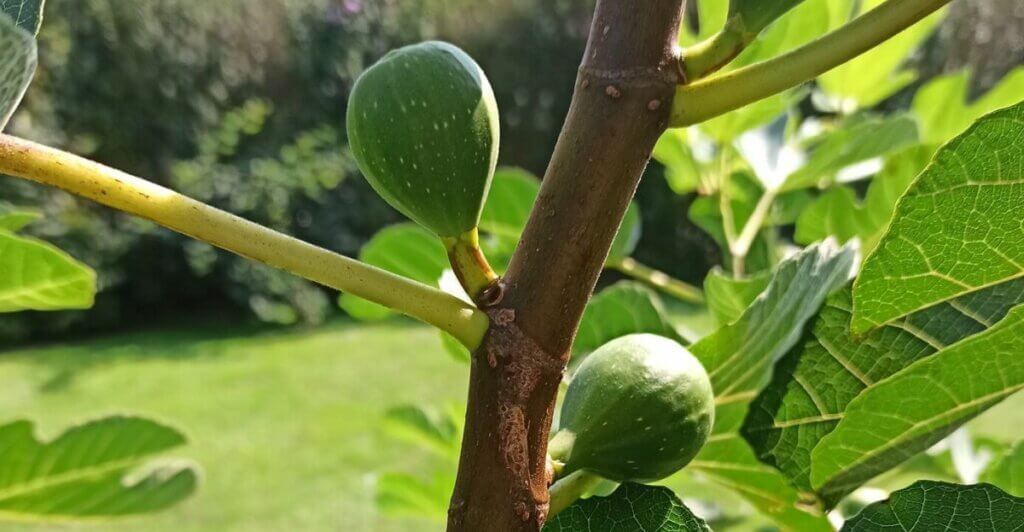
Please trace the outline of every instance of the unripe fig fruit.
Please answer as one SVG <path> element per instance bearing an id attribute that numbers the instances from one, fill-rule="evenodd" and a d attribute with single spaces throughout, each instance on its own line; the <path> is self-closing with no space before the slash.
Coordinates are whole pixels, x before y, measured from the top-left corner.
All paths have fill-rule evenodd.
<path id="1" fill-rule="evenodd" d="M 373 188 L 394 208 L 441 237 L 456 238 L 475 231 L 497 162 L 499 139 L 498 111 L 491 87 L 480 67 L 463 51 L 448 43 L 433 41 L 404 47 L 390 52 L 360 76 L 352 89 L 347 112 L 347 128 L 350 145 L 359 167 Z"/>
<path id="2" fill-rule="evenodd" d="M 585 470 L 615 481 L 649 482 L 667 477 L 682 468 L 694 458 L 706 441 L 711 431 L 714 417 L 714 400 L 710 379 L 700 362 L 680 344 L 667 338 L 650 334 L 632 334 L 610 341 L 593 352 L 581 363 L 568 387 L 560 413 L 561 428 L 549 444 L 549 453 L 556 462 L 561 462 L 560 477 L 579 470 Z"/>

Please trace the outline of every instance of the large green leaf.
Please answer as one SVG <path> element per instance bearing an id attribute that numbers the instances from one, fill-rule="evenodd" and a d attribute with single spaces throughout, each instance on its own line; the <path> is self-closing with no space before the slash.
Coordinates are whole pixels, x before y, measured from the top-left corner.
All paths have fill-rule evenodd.
<path id="1" fill-rule="evenodd" d="M 811 482 L 827 502 L 831 503 L 860 484 L 936 443 L 967 421 L 1024 387 L 1024 306 L 1017 306 L 991 328 L 943 349 L 934 355 L 913 364 L 881 382 L 876 383 L 851 401 L 838 425 L 812 451 Z"/>
<path id="2" fill-rule="evenodd" d="M 899 152 L 888 159 L 879 173 L 872 179 L 863 202 L 857 199 L 853 189 L 844 186 L 834 187 L 818 198 L 802 212 L 797 220 L 794 241 L 803 244 L 808 244 L 831 236 L 844 243 L 854 238 L 861 239 L 861 254 L 867 254 L 873 249 L 892 216 L 896 203 L 930 159 L 933 152 L 929 147 L 918 145 Z"/>
<path id="3" fill-rule="evenodd" d="M 836 427 L 850 403 L 866 389 L 919 360 L 933 355 L 943 347 L 981 332 L 1004 317 L 1014 305 L 1024 303 L 1024 278 L 960 298 L 906 317 L 859 338 L 850 334 L 851 296 L 849 287 L 833 295 L 812 323 L 804 341 L 777 364 L 772 381 L 752 404 L 742 432 L 761 460 L 778 468 L 801 490 L 811 491 L 811 453 L 815 446 Z"/>
<path id="4" fill-rule="evenodd" d="M 736 279 L 719 268 L 715 268 L 706 275 L 703 285 L 708 306 L 717 322 L 721 324 L 731 323 L 741 316 L 746 309 L 767 286 L 771 278 L 770 272 L 762 272 L 740 279 Z"/>
<path id="5" fill-rule="evenodd" d="M 44 4 L 44 0 L 0 0 L 0 12 L 7 14 L 15 23 L 26 31 L 34 35 L 38 33 L 42 20 L 42 16 Z"/>
<path id="6" fill-rule="evenodd" d="M 691 349 L 709 372 L 716 395 L 716 419 L 711 438 L 689 467 L 702 472 L 713 480 L 733 489 L 785 529 L 797 531 L 829 530 L 828 522 L 816 507 L 813 497 L 809 499 L 792 487 L 781 473 L 758 461 L 750 447 L 738 432 L 750 402 L 769 379 L 775 362 L 789 350 L 799 338 L 806 322 L 814 316 L 827 294 L 848 280 L 856 255 L 852 247 L 839 248 L 831 241 L 810 247 L 782 263 L 769 285 L 739 319 L 693 345 Z"/>
<path id="7" fill-rule="evenodd" d="M 893 221 L 879 244 L 867 259 L 854 285 L 854 314 L 851 326 L 856 333 L 862 333 L 905 315 L 950 299 L 1024 275 L 1024 229 L 1021 224 L 1024 193 L 1024 107 L 1023 103 L 985 116 L 965 133 L 943 147 L 898 203 Z"/>
<path id="8" fill-rule="evenodd" d="M 37 65 L 37 52 L 35 39 L 32 34 L 19 27 L 5 13 L 0 13 L 0 80 L 0 131 L 2 131 L 21 100 L 31 80 Z"/>
<path id="9" fill-rule="evenodd" d="M 364 262 L 429 285 L 436 286 L 443 272 L 449 265 L 445 248 L 434 235 L 416 224 L 404 223 L 388 227 L 378 232 L 360 251 L 359 259 Z M 381 319 L 391 315 L 392 311 L 383 306 L 346 293 L 340 297 L 340 305 L 350 315 L 361 320 L 370 320 Z"/>
<path id="10" fill-rule="evenodd" d="M 883 43 L 819 77 L 817 81 L 819 87 L 843 109 L 871 107 L 913 81 L 916 77 L 916 73 L 906 70 L 896 72 L 905 59 L 929 36 L 942 18 L 944 11 L 940 10 L 909 27 Z M 888 0 L 866 0 L 861 3 L 857 14 L 862 14 Z M 839 9 L 852 3 L 848 0 L 836 2 Z"/>
<path id="11" fill-rule="evenodd" d="M 711 530 L 704 521 L 694 515 L 669 488 L 631 483 L 624 483 L 608 497 L 592 497 L 580 500 L 561 512 L 545 525 L 544 532 L 626 532 L 647 531 L 670 532 L 707 532 Z"/>
<path id="12" fill-rule="evenodd" d="M 892 493 L 888 499 L 871 504 L 844 525 L 840 532 L 922 532 L 945 531 L 1002 532 L 1021 530 L 1024 525 L 1024 499 L 1011 496 L 992 485 L 982 484 L 968 486 L 934 481 L 920 481 L 908 487 Z"/>
<path id="13" fill-rule="evenodd" d="M 197 472 L 193 466 L 179 462 L 139 469 L 145 459 L 186 443 L 183 435 L 170 427 L 142 418 L 114 416 L 87 423 L 71 429 L 49 442 L 37 441 L 31 421 L 17 421 L 0 427 L 0 520 L 30 521 L 91 519 L 152 512 L 166 508 L 188 497 L 196 488 Z"/>
<path id="14" fill-rule="evenodd" d="M 583 355 L 618 337 L 635 333 L 648 333 L 661 335 L 685 343 L 670 322 L 660 301 L 654 291 L 640 283 L 629 281 L 620 281 L 596 294 L 588 304 L 584 312 L 573 346 L 574 355 Z"/>
<path id="15" fill-rule="evenodd" d="M 981 480 L 995 485 L 1012 495 L 1019 497 L 1024 497 L 1024 440 L 1016 441 L 1016 443 L 985 470 L 981 476 Z"/>
<path id="16" fill-rule="evenodd" d="M 936 77 L 923 86 L 915 93 L 911 108 L 913 113 L 921 124 L 922 141 L 934 144 L 941 144 L 958 135 L 968 128 L 970 124 L 983 115 L 1018 102 L 1024 92 L 1024 67 L 1019 67 L 1012 71 L 987 93 L 967 104 L 969 73 L 965 70 L 952 74 Z"/>
<path id="17" fill-rule="evenodd" d="M 840 171 L 846 167 L 876 158 L 914 143 L 918 139 L 916 122 L 907 115 L 895 115 L 884 117 L 874 117 L 868 116 L 851 119 L 841 127 L 812 140 L 812 152 L 806 164 L 787 177 L 782 189 L 785 191 L 811 187 L 832 181 Z"/>
<path id="18" fill-rule="evenodd" d="M 94 272 L 65 253 L 46 243 L 0 231 L 0 313 L 27 310 L 52 310 L 88 308 L 92 306 L 96 289 L 96 277 Z"/>

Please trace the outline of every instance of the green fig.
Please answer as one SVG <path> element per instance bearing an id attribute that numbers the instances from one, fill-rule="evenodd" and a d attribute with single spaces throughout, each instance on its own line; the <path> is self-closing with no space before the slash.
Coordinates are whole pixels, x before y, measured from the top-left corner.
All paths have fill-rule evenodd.
<path id="1" fill-rule="evenodd" d="M 582 469 L 614 481 L 650 482 L 670 476 L 691 461 L 705 443 L 711 431 L 714 418 L 714 400 L 710 378 L 698 360 L 680 344 L 668 338 L 650 334 L 632 334 L 610 341 L 593 352 L 581 363 L 568 387 L 560 412 L 560 430 L 550 442 L 549 452 L 561 477 Z"/>
<path id="2" fill-rule="evenodd" d="M 394 208 L 442 238 L 448 248 L 457 273 L 472 296 L 495 279 L 477 247 L 477 226 L 497 162 L 499 139 L 499 128 L 497 106 L 490 84 L 479 66 L 464 52 L 455 46 L 444 42 L 430 41 L 391 51 L 359 77 L 351 91 L 347 114 L 347 130 L 351 148 L 360 169 L 373 188 Z"/>

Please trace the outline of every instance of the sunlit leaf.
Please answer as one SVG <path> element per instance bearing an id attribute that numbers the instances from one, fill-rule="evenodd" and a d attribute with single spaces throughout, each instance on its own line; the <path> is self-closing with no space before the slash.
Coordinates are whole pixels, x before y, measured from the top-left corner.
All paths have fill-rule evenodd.
<path id="1" fill-rule="evenodd" d="M 16 25 L 9 16 L 4 13 L 0 13 L 0 80 L 0 132 L 4 128 L 20 102 L 34 74 L 37 64 L 37 56 L 36 43 L 32 34 Z M 1 7 L 8 7 L 4 3 Z"/>
<path id="2" fill-rule="evenodd" d="M 985 116 L 966 132 L 943 147 L 898 203 L 894 220 L 866 262 L 853 287 L 854 315 L 851 326 L 856 333 L 863 333 L 902 316 L 953 298 L 1024 275 L 1024 230 L 1021 225 L 1024 194 L 1024 103 Z"/>
<path id="3" fill-rule="evenodd" d="M 140 468 L 146 459 L 185 443 L 184 436 L 170 427 L 142 418 L 115 416 L 76 426 L 48 443 L 37 440 L 31 421 L 17 421 L 0 427 L 0 520 L 34 521 L 45 520 L 76 520 L 123 516 L 158 511 L 173 505 L 192 494 L 197 485 L 197 472 L 194 466 L 180 462 Z"/>
<path id="4" fill-rule="evenodd" d="M 384 418 L 382 428 L 392 437 L 428 449 L 444 458 L 454 458 L 458 456 L 461 437 L 462 422 L 459 413 L 451 409 L 447 410 L 430 409 L 414 405 L 403 405 L 389 409 Z"/>
<path id="5" fill-rule="evenodd" d="M 397 517 L 412 517 L 425 518 L 441 523 L 446 521 L 448 507 L 455 482 L 454 476 L 449 473 L 438 473 L 429 483 L 411 475 L 400 473 L 384 473 L 377 477 L 375 502 L 379 510 L 386 515 Z"/>
<path id="6" fill-rule="evenodd" d="M 806 322 L 816 314 L 827 294 L 847 281 L 855 262 L 856 254 L 852 248 L 838 248 L 834 243 L 826 242 L 807 249 L 781 264 L 768 286 L 739 319 L 696 343 L 690 348 L 709 372 L 716 395 L 716 417 L 712 437 L 689 467 L 734 490 L 775 521 L 789 530 L 829 530 L 828 522 L 820 511 L 815 509 L 815 501 L 794 489 L 782 474 L 757 460 L 752 450 L 738 432 L 750 402 L 769 379 L 775 362 L 799 340 Z"/>
<path id="7" fill-rule="evenodd" d="M 680 532 L 711 532 L 706 523 L 691 512 L 672 491 L 664 487 L 624 483 L 609 496 L 581 499 L 550 520 L 544 527 L 544 532 L 628 532 L 639 531 Z"/>
<path id="8" fill-rule="evenodd" d="M 931 481 L 920 481 L 908 487 L 892 493 L 888 499 L 869 505 L 856 516 L 846 522 L 840 532 L 926 532 L 939 531 L 1001 532 L 1021 529 L 1024 519 L 1024 499 L 1011 496 L 994 486 L 986 484 L 964 485 Z"/>
<path id="9" fill-rule="evenodd" d="M 976 120 L 985 114 L 1018 102 L 1024 92 L 1024 67 L 1019 67 L 1005 76 L 1001 81 L 985 94 L 967 104 L 969 75 L 966 70 L 932 79 L 915 93 L 911 108 L 921 125 L 922 141 L 934 144 L 941 144 L 962 133 Z"/>
<path id="10" fill-rule="evenodd" d="M 782 190 L 792 190 L 810 187 L 833 180 L 840 171 L 849 166 L 883 156 L 891 152 L 915 143 L 917 139 L 917 126 L 913 119 L 905 115 L 895 115 L 884 117 L 864 117 L 852 119 L 839 128 L 824 134 L 819 138 L 814 140 L 810 157 L 804 166 L 787 177 Z"/>
<path id="11" fill-rule="evenodd" d="M 843 109 L 871 107 L 910 83 L 916 78 L 916 73 L 909 70 L 898 70 L 910 53 L 915 49 L 930 35 L 942 18 L 944 10 L 939 11 L 923 19 L 877 46 L 838 67 L 834 68 L 817 79 L 818 86 Z M 873 8 L 888 0 L 867 0 L 860 2 L 859 15 Z"/>
<path id="12" fill-rule="evenodd" d="M 40 218 L 40 214 L 34 211 L 26 210 L 4 210 L 0 209 L 0 231 L 5 231 L 10 233 L 14 233 Z"/>
<path id="13" fill-rule="evenodd" d="M 938 352 L 871 386 L 851 401 L 835 429 L 821 440 L 812 452 L 811 483 L 830 505 L 857 486 L 939 441 L 961 425 L 1024 387 L 1024 306 L 1017 306 L 1000 321 L 987 330 L 944 348 L 940 342 Z"/>
<path id="14" fill-rule="evenodd" d="M 55 310 L 88 308 L 92 306 L 96 289 L 96 277 L 94 272 L 62 251 L 46 243 L 0 231 L 0 313 L 27 310 Z"/>
<path id="15" fill-rule="evenodd" d="M 731 323 L 736 320 L 766 287 L 771 279 L 770 273 L 766 271 L 740 279 L 736 279 L 719 268 L 716 268 L 708 273 L 704 281 L 704 290 L 708 306 L 716 319 L 721 324 Z"/>
<path id="16" fill-rule="evenodd" d="M 417 225 L 410 223 L 403 223 L 388 227 L 378 232 L 360 251 L 359 259 L 364 262 L 394 273 L 435 287 L 442 274 L 449 266 L 447 255 L 443 245 L 433 234 Z M 392 311 L 380 305 L 347 293 L 340 296 L 340 305 L 345 311 L 356 319 L 365 320 L 381 319 L 391 315 Z"/>
<path id="17" fill-rule="evenodd" d="M 904 150 L 890 157 L 885 163 L 882 169 L 871 181 L 863 202 L 857 199 L 853 189 L 843 186 L 834 187 L 817 198 L 810 206 L 803 210 L 797 220 L 794 241 L 803 244 L 808 244 L 831 236 L 844 243 L 854 238 L 861 239 L 861 254 L 867 254 L 874 248 L 891 218 L 898 200 L 929 161 L 933 152 L 929 147 L 919 145 Z"/>
<path id="18" fill-rule="evenodd" d="M 671 189 L 678 194 L 685 194 L 700 188 L 702 179 L 703 167 L 694 154 L 689 142 L 689 137 L 685 128 L 670 128 L 658 139 L 651 156 L 665 167 L 665 177 Z"/>
<path id="19" fill-rule="evenodd" d="M 1024 440 L 1019 440 L 1001 456 L 992 463 L 982 474 L 981 480 L 996 485 L 1011 495 L 1024 498 Z"/>

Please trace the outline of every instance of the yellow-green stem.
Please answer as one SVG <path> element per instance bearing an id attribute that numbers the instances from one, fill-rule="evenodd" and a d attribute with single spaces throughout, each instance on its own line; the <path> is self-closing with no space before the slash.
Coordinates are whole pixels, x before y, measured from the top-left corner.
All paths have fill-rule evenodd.
<path id="1" fill-rule="evenodd" d="M 950 2 L 952 0 L 888 0 L 845 25 L 795 50 L 768 60 L 677 87 L 669 127 L 681 127 L 699 123 L 806 82 L 876 46 Z"/>
<path id="2" fill-rule="evenodd" d="M 442 239 L 448 253 L 449 261 L 457 277 L 469 296 L 475 301 L 479 301 L 485 290 L 494 285 L 499 278 L 490 266 L 479 245 L 478 229 L 474 227 L 473 229 L 456 237 L 446 237 Z"/>
<path id="3" fill-rule="evenodd" d="M 552 518 L 570 506 L 588 492 L 604 482 L 603 478 L 587 471 L 581 470 L 568 475 L 551 486 L 549 490 L 550 500 L 548 518 Z"/>
<path id="4" fill-rule="evenodd" d="M 318 283 L 368 299 L 433 325 L 451 334 L 470 349 L 476 349 L 490 324 L 486 314 L 466 302 L 439 290 L 299 240 L 202 203 L 150 182 L 72 154 L 7 135 L 0 135 L 0 172 L 56 187 L 116 209 L 150 220 L 160 225 L 242 256 L 300 276 Z"/>
<path id="5" fill-rule="evenodd" d="M 714 72 L 726 65 L 742 51 L 757 35 L 745 32 L 742 27 L 742 18 L 734 17 L 727 21 L 724 28 L 705 40 L 691 46 L 682 52 L 681 63 L 688 82 L 693 82 Z"/>
<path id="6" fill-rule="evenodd" d="M 606 263 L 606 267 L 613 269 L 651 286 L 681 300 L 699 304 L 704 303 L 704 295 L 700 289 L 672 277 L 667 274 L 644 265 L 629 257 L 615 259 L 611 259 Z"/>

